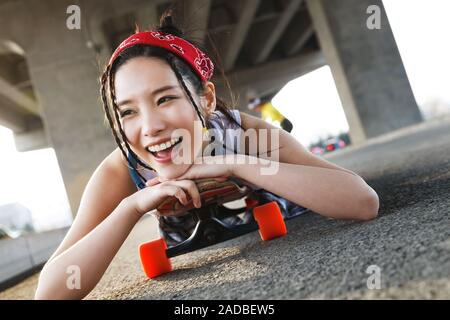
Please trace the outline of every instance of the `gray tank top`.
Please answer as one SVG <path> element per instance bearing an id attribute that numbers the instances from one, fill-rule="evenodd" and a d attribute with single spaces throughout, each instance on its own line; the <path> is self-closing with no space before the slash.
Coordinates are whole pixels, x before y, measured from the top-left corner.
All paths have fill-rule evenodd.
<path id="1" fill-rule="evenodd" d="M 241 118 L 238 110 L 230 110 L 230 114 L 235 121 L 230 121 L 221 111 L 215 111 L 208 121 L 209 131 L 214 138 L 214 145 L 215 155 L 223 155 L 236 153 L 243 154 L 242 150 L 240 150 L 241 124 Z M 165 238 L 166 242 L 169 247 L 173 246 L 187 239 L 191 234 L 197 222 L 191 213 L 186 215 L 177 217 L 158 217 L 160 230 L 161 235 Z M 280 207 L 285 220 L 294 217 L 309 210 L 277 195 L 254 185 L 237 178 L 231 179 L 240 185 L 248 185 L 253 191 L 249 196 L 254 199 L 258 200 L 260 204 L 276 201 Z M 145 188 L 145 183 L 139 176 L 136 171 L 139 170 L 139 172 L 147 181 L 158 174 L 137 164 L 135 159 L 130 155 L 129 159 L 133 166 L 129 171 L 132 178 L 138 189 Z M 236 216 L 223 219 L 224 222 L 230 224 L 238 224 L 245 223 L 253 219 L 252 214 L 249 210 L 241 217 Z"/>

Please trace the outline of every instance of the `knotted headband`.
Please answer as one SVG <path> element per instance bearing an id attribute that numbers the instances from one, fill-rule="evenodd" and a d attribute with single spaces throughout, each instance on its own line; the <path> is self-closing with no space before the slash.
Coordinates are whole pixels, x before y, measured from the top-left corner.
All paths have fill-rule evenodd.
<path id="1" fill-rule="evenodd" d="M 214 66 L 209 57 L 199 49 L 186 40 L 171 34 L 157 31 L 149 31 L 145 32 L 141 32 L 134 34 L 123 41 L 114 52 L 109 62 L 110 66 L 120 54 L 124 50 L 132 46 L 140 44 L 146 45 L 150 45 L 163 48 L 173 53 L 188 63 L 196 72 L 199 75 L 203 82 L 210 80 L 213 74 Z"/>

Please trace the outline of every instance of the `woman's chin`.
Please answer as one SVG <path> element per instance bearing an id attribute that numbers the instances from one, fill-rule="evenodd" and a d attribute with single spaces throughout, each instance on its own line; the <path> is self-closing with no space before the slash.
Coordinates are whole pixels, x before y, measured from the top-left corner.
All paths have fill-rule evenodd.
<path id="1" fill-rule="evenodd" d="M 160 177 L 162 177 L 168 179 L 174 179 L 179 177 L 185 173 L 187 172 L 191 165 L 189 164 L 185 164 L 179 165 L 171 164 L 173 165 L 163 167 L 158 169 L 157 172 Z"/>

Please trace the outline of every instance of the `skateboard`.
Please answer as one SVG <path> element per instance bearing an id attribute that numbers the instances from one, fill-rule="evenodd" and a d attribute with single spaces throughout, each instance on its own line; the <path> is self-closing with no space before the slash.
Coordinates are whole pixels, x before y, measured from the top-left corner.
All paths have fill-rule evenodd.
<path id="1" fill-rule="evenodd" d="M 201 208 L 195 208 L 191 199 L 187 205 L 183 205 L 174 197 L 169 197 L 158 206 L 157 210 L 162 214 L 169 214 L 176 215 L 192 213 L 196 219 L 197 223 L 190 237 L 181 243 L 169 248 L 163 238 L 141 244 L 139 248 L 140 258 L 142 267 L 147 277 L 153 278 L 172 271 L 171 258 L 235 238 L 254 231 L 258 230 L 263 241 L 267 241 L 287 234 L 286 226 L 278 204 L 274 201 L 260 205 L 258 201 L 250 198 L 251 189 L 246 186 L 240 186 L 232 180 L 220 181 L 212 179 L 201 179 L 195 181 L 200 194 L 202 204 Z M 220 220 L 224 218 L 244 213 L 252 209 L 254 221 L 236 225 L 229 225 Z M 242 208 L 232 209 L 226 207 L 222 204 L 245 198 L 246 206 Z"/>

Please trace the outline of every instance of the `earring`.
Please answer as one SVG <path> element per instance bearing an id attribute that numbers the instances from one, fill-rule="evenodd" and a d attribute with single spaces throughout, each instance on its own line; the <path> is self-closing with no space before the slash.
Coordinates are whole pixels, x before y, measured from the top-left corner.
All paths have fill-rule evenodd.
<path id="1" fill-rule="evenodd" d="M 207 138 L 208 140 L 209 138 L 209 133 L 208 128 L 204 127 L 202 129 L 203 137 Z"/>

